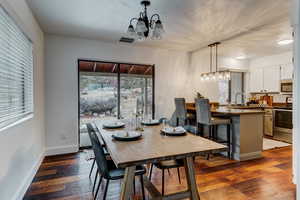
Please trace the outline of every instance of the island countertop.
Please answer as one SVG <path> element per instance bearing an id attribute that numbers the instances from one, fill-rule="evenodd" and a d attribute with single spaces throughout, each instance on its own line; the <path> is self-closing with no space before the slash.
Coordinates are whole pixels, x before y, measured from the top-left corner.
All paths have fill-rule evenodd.
<path id="1" fill-rule="evenodd" d="M 265 111 L 262 109 L 250 109 L 242 107 L 240 108 L 232 108 L 232 106 L 220 106 L 215 108 L 212 106 L 211 112 L 218 115 L 225 116 L 231 119 L 232 149 L 231 148 L 232 154 L 234 159 L 239 161 L 248 160 L 254 159 L 262 157 L 262 151 L 264 123 L 264 115 Z M 227 127 L 222 125 L 218 127 L 217 132 L 218 137 L 222 140 L 227 140 Z M 196 109 L 194 104 L 188 103 L 186 106 L 188 112 L 192 114 L 196 114 Z M 203 130 L 203 131 L 207 133 L 209 129 Z"/>
<path id="2" fill-rule="evenodd" d="M 224 106 L 220 106 L 222 107 L 210 109 L 212 113 L 216 113 L 232 115 L 236 115 L 251 114 L 263 114 L 266 112 L 260 109 L 241 109 L 231 108 Z M 187 105 L 186 107 L 188 111 L 195 112 L 196 110 L 195 106 Z"/>

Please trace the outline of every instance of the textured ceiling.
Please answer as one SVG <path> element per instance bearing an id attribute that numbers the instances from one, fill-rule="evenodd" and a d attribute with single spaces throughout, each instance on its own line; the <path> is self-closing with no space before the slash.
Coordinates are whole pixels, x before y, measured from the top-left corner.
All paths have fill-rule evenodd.
<path id="1" fill-rule="evenodd" d="M 200 49 L 215 41 L 223 41 L 222 53 L 232 56 L 237 56 L 242 54 L 250 57 L 266 55 L 283 52 L 291 49 L 291 45 L 284 47 L 279 47 L 276 42 L 281 39 L 291 38 L 291 29 L 289 23 L 289 11 L 291 0 L 151 0 L 152 6 L 148 9 L 149 15 L 159 13 L 164 24 L 166 32 L 163 39 L 159 41 L 147 40 L 143 42 L 137 42 L 133 45 L 139 45 L 159 47 L 192 51 Z M 130 18 L 136 17 L 142 9 L 140 5 L 140 0 L 28 0 L 29 5 L 32 9 L 44 31 L 48 33 L 67 35 L 95 39 L 117 43 L 121 36 L 126 36 L 126 31 Z"/>

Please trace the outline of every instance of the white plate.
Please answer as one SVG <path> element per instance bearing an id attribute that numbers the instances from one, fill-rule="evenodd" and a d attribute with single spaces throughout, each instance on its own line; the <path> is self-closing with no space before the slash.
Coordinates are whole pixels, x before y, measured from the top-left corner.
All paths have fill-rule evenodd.
<path id="1" fill-rule="evenodd" d="M 159 120 L 153 119 L 147 119 L 149 120 L 145 120 L 141 122 L 142 124 L 147 125 L 156 125 L 160 124 Z"/>
<path id="2" fill-rule="evenodd" d="M 106 128 L 121 128 L 125 126 L 125 123 L 118 121 L 114 122 L 107 122 L 103 124 L 103 127 Z"/>
<path id="3" fill-rule="evenodd" d="M 114 139 L 122 141 L 130 141 L 135 140 L 141 137 L 143 135 L 139 132 L 133 131 L 121 131 L 114 133 L 112 136 Z"/>
<path id="4" fill-rule="evenodd" d="M 162 132 L 166 133 L 168 135 L 182 135 L 186 133 L 186 131 L 183 127 L 179 126 L 181 127 L 167 127 L 163 129 L 162 128 Z"/>

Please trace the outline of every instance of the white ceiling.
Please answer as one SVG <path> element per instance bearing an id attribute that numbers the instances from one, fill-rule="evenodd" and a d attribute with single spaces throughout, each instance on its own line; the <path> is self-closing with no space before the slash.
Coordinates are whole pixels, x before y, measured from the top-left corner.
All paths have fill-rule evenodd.
<path id="1" fill-rule="evenodd" d="M 159 41 L 147 40 L 143 42 L 137 42 L 133 45 L 141 45 L 192 51 L 200 49 L 215 41 L 224 41 L 221 47 L 222 54 L 233 56 L 245 55 L 249 57 L 254 57 L 279 53 L 291 50 L 291 45 L 283 47 L 279 47 L 276 42 L 281 39 L 291 38 L 291 34 L 292 30 L 289 24 L 289 8 L 292 0 L 152 0 L 150 8 L 148 10 L 149 15 L 159 12 L 166 31 L 163 39 Z M 142 9 L 140 5 L 140 0 L 27 0 L 44 31 L 48 33 L 74 36 L 93 39 L 98 39 L 110 42 L 118 42 L 121 36 L 126 36 L 126 32 L 130 18 L 136 17 Z"/>

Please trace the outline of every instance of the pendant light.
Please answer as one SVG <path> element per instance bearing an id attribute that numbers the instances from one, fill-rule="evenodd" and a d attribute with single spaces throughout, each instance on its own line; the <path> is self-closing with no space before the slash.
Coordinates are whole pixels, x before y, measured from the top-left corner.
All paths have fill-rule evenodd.
<path id="1" fill-rule="evenodd" d="M 215 81 L 226 80 L 230 80 L 230 71 L 228 70 L 219 71 L 218 68 L 218 46 L 220 43 L 221 42 L 216 42 L 209 45 L 208 46 L 210 49 L 210 72 L 206 73 L 202 73 L 200 76 L 200 80 L 203 81 Z M 212 61 L 213 63 L 213 47 L 215 50 L 215 71 L 213 71 L 212 66 L 213 66 Z"/>

